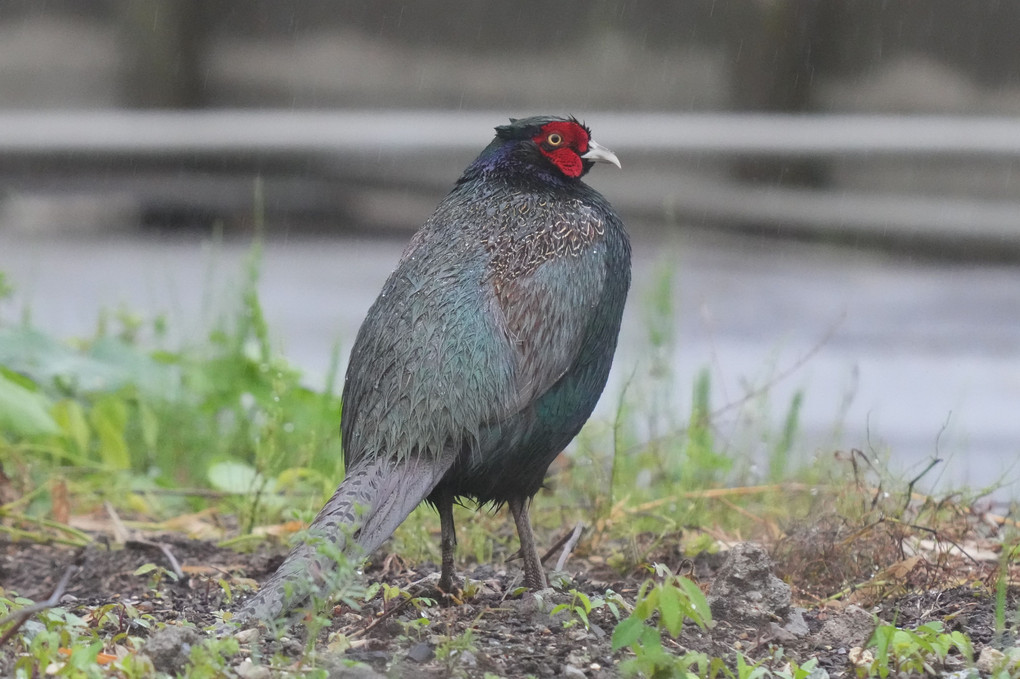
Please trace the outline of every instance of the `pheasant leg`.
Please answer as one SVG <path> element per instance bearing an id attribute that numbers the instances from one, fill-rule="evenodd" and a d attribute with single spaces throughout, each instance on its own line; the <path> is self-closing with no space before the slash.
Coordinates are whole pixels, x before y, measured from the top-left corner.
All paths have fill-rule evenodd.
<path id="1" fill-rule="evenodd" d="M 537 590 L 546 588 L 546 578 L 537 551 L 529 515 L 529 499 L 514 496 L 508 502 L 510 511 L 515 521 L 521 545 L 520 553 L 523 559 L 524 577 L 524 585 L 530 589 Z"/>
<path id="2" fill-rule="evenodd" d="M 457 542 L 453 514 L 453 498 L 448 492 L 442 492 L 436 502 L 441 524 L 441 543 L 442 559 L 441 574 L 437 587 L 442 591 L 448 593 L 452 592 L 454 587 L 455 567 L 455 554 Z"/>

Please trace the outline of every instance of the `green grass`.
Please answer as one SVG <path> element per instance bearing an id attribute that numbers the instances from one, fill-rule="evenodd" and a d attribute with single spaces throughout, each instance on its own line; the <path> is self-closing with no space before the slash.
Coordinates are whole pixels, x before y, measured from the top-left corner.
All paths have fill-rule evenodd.
<path id="1" fill-rule="evenodd" d="M 22 491 L 35 495 L 17 511 L 26 517 L 42 515 L 49 508 L 46 488 L 55 477 L 66 478 L 81 508 L 108 500 L 142 514 L 154 520 L 201 507 L 206 502 L 185 492 L 190 488 L 215 488 L 230 495 L 224 509 L 240 513 L 247 529 L 259 522 L 278 519 L 284 506 L 314 510 L 342 475 L 338 427 L 340 407 L 335 366 L 321 390 L 303 385 L 300 372 L 273 350 L 257 293 L 258 249 L 250 257 L 236 312 L 209 331 L 203 342 L 180 348 L 165 347 L 165 318 L 143 321 L 121 312 L 104 321 L 94 337 L 64 343 L 27 324 L 0 324 L 0 456 L 9 475 L 26 480 Z M 152 494 L 154 490 L 183 492 Z"/>

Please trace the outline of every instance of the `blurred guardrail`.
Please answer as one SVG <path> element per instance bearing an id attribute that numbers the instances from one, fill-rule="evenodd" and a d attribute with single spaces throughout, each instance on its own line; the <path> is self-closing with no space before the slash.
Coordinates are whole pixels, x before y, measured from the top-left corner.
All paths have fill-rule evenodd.
<path id="1" fill-rule="evenodd" d="M 111 156 L 165 156 L 281 154 L 361 154 L 478 151 L 480 143 L 491 139 L 491 128 L 505 119 L 505 113 L 426 111 L 339 111 L 333 112 L 228 110 L 188 112 L 111 111 L 0 112 L 0 153 L 39 156 L 55 154 L 84 153 Z M 837 154 L 996 157 L 1020 158 L 1020 119 L 922 116 L 830 115 L 597 113 L 592 116 L 598 137 L 624 150 L 663 154 L 704 153 L 735 155 L 822 156 Z"/>
<path id="2" fill-rule="evenodd" d="M 226 209 L 242 195 L 250 210 L 251 177 L 257 173 L 272 181 L 270 207 L 284 211 L 315 208 L 324 214 L 348 212 L 364 202 L 363 190 L 374 189 L 376 207 L 407 197 L 406 187 L 441 191 L 491 137 L 492 127 L 506 118 L 504 113 L 425 111 L 265 111 L 223 110 L 192 112 L 83 111 L 0 113 L 0 179 L 9 190 L 117 191 L 140 196 L 141 202 L 188 207 L 189 201 L 212 211 Z M 749 157 L 873 162 L 893 159 L 922 166 L 935 162 L 974 161 L 1009 165 L 1020 158 L 1020 119 L 922 116 L 595 113 L 588 116 L 598 139 L 623 157 L 625 173 L 592 177 L 621 209 L 637 215 L 720 222 L 765 224 L 790 231 L 825 231 L 904 240 L 937 239 L 982 248 L 1020 250 L 1020 202 L 1012 199 L 833 189 L 814 190 L 744 184 L 700 175 L 691 163 Z"/>

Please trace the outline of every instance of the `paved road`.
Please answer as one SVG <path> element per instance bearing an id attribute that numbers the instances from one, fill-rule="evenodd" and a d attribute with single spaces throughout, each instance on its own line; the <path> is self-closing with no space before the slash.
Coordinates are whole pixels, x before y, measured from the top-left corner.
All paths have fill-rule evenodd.
<path id="1" fill-rule="evenodd" d="M 1011 483 L 998 497 L 1018 496 L 1020 426 L 1020 267 L 915 263 L 850 249 L 835 249 L 784 242 L 723 240 L 688 234 L 670 242 L 637 233 L 635 280 L 620 354 L 598 414 L 610 418 L 624 383 L 633 375 L 629 395 L 644 401 L 646 409 L 670 397 L 669 409 L 687 413 L 693 376 L 704 366 L 712 371 L 714 405 L 737 402 L 748 388 L 781 377 L 764 398 L 730 410 L 721 418 L 720 435 L 732 440 L 735 451 L 759 448 L 760 430 L 777 431 L 793 392 L 804 389 L 802 451 L 827 457 L 834 448 L 857 448 L 890 457 L 905 474 L 923 467 L 936 452 L 945 459 L 940 479 L 949 485 Z M 233 241 L 213 248 L 197 239 L 120 236 L 82 240 L 46 240 L 0 233 L 0 266 L 19 290 L 15 303 L 0 307 L 3 320 L 11 321 L 26 304 L 36 325 L 60 336 L 88 335 L 95 327 L 98 310 L 123 304 L 135 311 L 167 314 L 182 337 L 194 337 L 232 303 L 247 244 Z M 267 244 L 260 288 L 268 320 L 284 353 L 318 383 L 337 340 L 348 348 L 362 317 L 403 248 L 403 239 L 305 238 L 277 239 Z M 648 298 L 666 271 L 673 271 L 676 345 L 671 355 L 675 387 L 660 393 L 649 383 Z M 766 424 L 746 424 L 748 416 Z"/>

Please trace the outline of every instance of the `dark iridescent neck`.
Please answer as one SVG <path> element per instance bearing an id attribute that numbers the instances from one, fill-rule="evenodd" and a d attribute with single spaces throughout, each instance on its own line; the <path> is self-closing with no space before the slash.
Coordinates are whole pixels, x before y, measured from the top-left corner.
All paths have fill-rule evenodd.
<path id="1" fill-rule="evenodd" d="M 567 186 L 576 184 L 577 180 L 565 176 L 551 165 L 537 150 L 519 142 L 496 137 L 467 168 L 458 183 L 460 184 L 479 179 L 504 177 L 511 181 L 530 183 L 536 181 L 559 186 Z"/>

